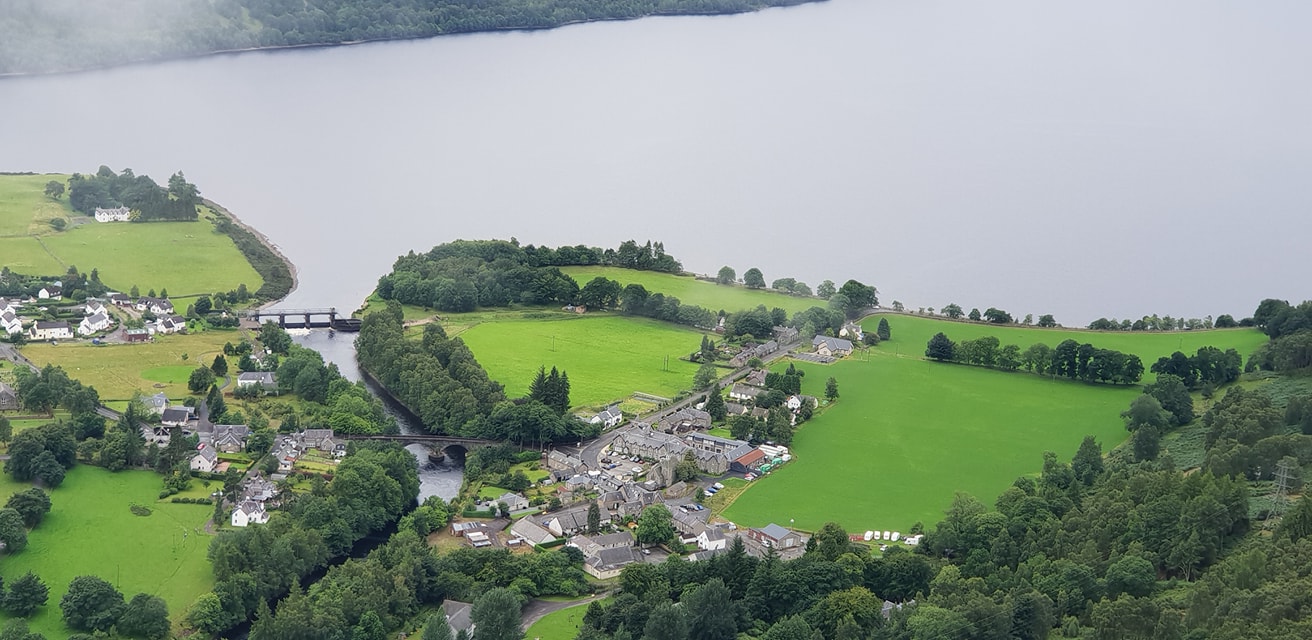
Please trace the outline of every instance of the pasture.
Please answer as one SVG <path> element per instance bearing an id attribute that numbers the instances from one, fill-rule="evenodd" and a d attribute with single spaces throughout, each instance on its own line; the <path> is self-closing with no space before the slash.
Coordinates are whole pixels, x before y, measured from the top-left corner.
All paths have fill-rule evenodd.
<path id="1" fill-rule="evenodd" d="M 765 305 L 767 309 L 778 307 L 785 309 L 790 314 L 816 306 L 824 307 L 828 303 L 823 299 L 794 296 L 767 289 L 759 290 L 749 289 L 740 285 L 729 286 L 698 280 L 691 276 L 680 276 L 663 273 L 604 266 L 572 266 L 561 267 L 561 271 L 576 280 L 581 288 L 594 278 L 600 276 L 619 282 L 623 285 L 640 284 L 650 292 L 677 297 L 681 303 L 697 305 L 715 312 L 722 310 L 732 312 L 753 309 L 759 305 Z M 813 288 L 817 283 L 811 283 Z"/>
<path id="2" fill-rule="evenodd" d="M 1049 450 L 1068 461 L 1085 435 L 1094 435 L 1106 451 L 1120 443 L 1127 435 L 1119 414 L 1140 391 L 1137 387 L 1100 386 L 895 356 L 879 349 L 866 361 L 851 359 L 828 366 L 797 362 L 806 373 L 803 392 L 821 396 L 825 379 L 834 375 L 839 385 L 840 399 L 796 432 L 793 445 L 796 460 L 754 483 L 722 515 L 742 526 L 760 526 L 773 522 L 814 531 L 829 520 L 841 523 L 851 532 L 873 529 L 906 531 L 918 520 L 928 526 L 938 521 L 957 491 L 964 491 L 989 504 L 1019 476 L 1040 470 L 1043 452 Z"/>
<path id="3" fill-rule="evenodd" d="M 1042 328 L 955 321 L 947 319 L 894 314 L 877 314 L 863 319 L 862 326 L 868 332 L 876 331 L 880 318 L 886 318 L 890 326 L 892 340 L 877 349 L 918 357 L 923 356 L 927 342 L 935 333 L 942 332 L 955 342 L 989 336 L 997 337 L 1003 345 L 1016 344 L 1023 350 L 1036 343 L 1043 343 L 1052 348 L 1067 338 L 1105 348 L 1138 355 L 1145 366 L 1145 381 L 1150 382 L 1156 377 L 1146 370 L 1159 358 L 1178 350 L 1192 356 L 1202 346 L 1213 346 L 1221 349 L 1234 348 L 1247 360 L 1251 352 L 1266 341 L 1267 337 L 1258 330 L 1250 328 L 1172 332 L 1110 332 L 1060 328 Z"/>
<path id="4" fill-rule="evenodd" d="M 804 392 L 821 396 L 825 379 L 833 375 L 839 383 L 840 400 L 798 431 L 793 442 L 797 460 L 757 482 L 726 510 L 726 518 L 750 526 L 793 520 L 796 527 L 812 530 L 833 519 L 851 530 L 906 530 L 917 520 L 929 525 L 939 520 L 956 491 L 965 491 L 990 504 L 1017 476 L 1039 471 L 1044 451 L 1053 451 L 1067 461 L 1087 434 L 1096 436 L 1106 452 L 1127 438 L 1120 415 L 1142 388 L 1099 385 L 924 360 L 925 342 L 940 330 L 956 341 L 990 335 L 1025 348 L 1038 341 L 1053 346 L 1068 338 L 1141 356 L 1146 366 L 1178 349 L 1191 354 L 1203 345 L 1236 349 L 1246 356 L 1266 339 L 1256 330 L 1240 329 L 1168 333 L 1129 333 L 1011 327 L 888 314 L 892 339 L 861 355 L 828 366 L 798 363 L 807 373 Z M 868 331 L 876 330 L 879 315 L 862 322 Z"/>
<path id="5" fill-rule="evenodd" d="M 0 254 L 5 256 L 4 265 L 24 275 L 60 275 L 73 265 L 85 273 L 97 268 L 102 283 L 125 292 L 136 284 L 143 294 L 150 289 L 167 289 L 172 297 L 189 296 L 231 290 L 243 283 L 253 292 L 264 282 L 228 237 L 215 231 L 208 217 L 210 210 L 202 208 L 202 218 L 194 222 L 126 223 L 98 223 L 69 208 L 67 195 L 57 201 L 44 196 L 45 183 L 51 180 L 66 182 L 67 175 L 44 175 L 36 176 L 0 176 Z M 47 224 L 54 216 L 81 223 L 57 232 Z"/>
<path id="6" fill-rule="evenodd" d="M 202 364 L 208 366 L 221 351 L 225 342 L 239 343 L 241 332 L 215 330 L 197 334 L 157 336 L 153 342 L 132 344 L 111 344 L 93 345 L 87 342 L 62 342 L 56 346 L 46 343 L 31 343 L 22 348 L 22 354 L 39 366 L 50 364 L 62 367 L 70 376 L 96 389 L 104 401 L 129 400 L 137 390 L 149 396 L 162 391 L 172 400 L 179 401 L 188 394 L 187 381 L 191 371 Z"/>
<path id="7" fill-rule="evenodd" d="M 167 602 L 171 617 L 178 620 L 198 596 L 213 587 L 213 578 L 206 554 L 211 537 L 203 529 L 213 510 L 209 506 L 156 501 L 161 485 L 159 475 L 144 471 L 109 472 L 97 467 L 79 465 L 70 470 L 63 484 L 51 492 L 52 510 L 29 536 L 28 548 L 3 558 L 0 573 L 8 583 L 30 570 L 36 573 L 50 589 L 49 602 L 29 619 L 33 630 L 52 638 L 67 637 L 73 633 L 62 624 L 58 605 L 70 581 L 78 575 L 96 575 L 114 584 L 128 600 L 138 591 L 158 595 Z M 8 480 L 7 474 L 0 482 L 0 500 L 27 487 Z M 153 512 L 148 516 L 136 516 L 128 509 L 133 503 L 146 506 Z M 8 614 L 0 614 L 0 620 L 8 620 Z"/>
<path id="8" fill-rule="evenodd" d="M 569 373 L 572 405 L 578 407 L 596 407 L 625 398 L 635 392 L 644 392 L 670 398 L 691 386 L 698 365 L 677 359 L 697 350 L 703 333 L 650 319 L 605 315 L 576 316 L 559 313 L 548 317 L 526 318 L 505 318 L 478 324 L 459 334 L 492 377 L 505 385 L 508 397 L 524 395 L 540 366 L 561 368 Z"/>

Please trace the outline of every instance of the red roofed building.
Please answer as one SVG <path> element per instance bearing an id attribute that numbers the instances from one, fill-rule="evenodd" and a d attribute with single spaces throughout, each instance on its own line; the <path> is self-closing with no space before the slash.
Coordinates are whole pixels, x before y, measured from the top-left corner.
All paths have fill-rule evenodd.
<path id="1" fill-rule="evenodd" d="M 764 452 L 759 449 L 753 449 L 752 451 L 734 460 L 731 464 L 730 469 L 735 472 L 744 473 L 755 471 L 766 461 L 766 456 Z"/>

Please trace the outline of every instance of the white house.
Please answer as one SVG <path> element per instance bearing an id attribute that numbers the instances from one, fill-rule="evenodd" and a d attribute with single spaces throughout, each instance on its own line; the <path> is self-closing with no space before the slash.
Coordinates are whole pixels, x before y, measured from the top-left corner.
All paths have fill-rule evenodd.
<path id="1" fill-rule="evenodd" d="M 201 443 L 197 448 L 197 454 L 190 460 L 190 470 L 195 471 L 209 473 L 213 472 L 218 463 L 218 457 L 216 451 L 211 447 Z"/>
<path id="2" fill-rule="evenodd" d="M 16 334 L 22 331 L 22 325 L 21 321 L 16 314 L 11 311 L 4 311 L 0 313 L 0 328 L 9 334 Z"/>
<path id="3" fill-rule="evenodd" d="M 850 322 L 843 325 L 839 332 L 839 337 L 856 341 L 860 341 L 864 340 L 864 332 L 862 327 L 858 324 Z"/>
<path id="4" fill-rule="evenodd" d="M 169 405 L 168 399 L 164 393 L 161 392 L 154 395 L 143 398 L 143 404 L 148 412 L 158 415 L 162 415 Z"/>
<path id="5" fill-rule="evenodd" d="M 138 299 L 135 308 L 139 311 L 148 311 L 153 314 L 159 316 L 168 314 L 172 314 L 175 312 L 173 304 L 168 299 L 158 298 L 143 297 Z"/>
<path id="6" fill-rule="evenodd" d="M 101 301 L 93 299 L 88 299 L 84 307 L 84 316 L 90 317 L 98 314 L 102 314 L 106 313 L 106 309 L 104 305 Z"/>
<path id="7" fill-rule="evenodd" d="M 17 316 L 18 308 L 12 302 L 4 298 L 0 297 L 0 314 L 11 313 Z"/>
<path id="8" fill-rule="evenodd" d="M 37 321 L 31 328 L 29 337 L 33 340 L 68 339 L 73 337 L 74 334 L 73 329 L 69 323 L 64 321 Z"/>
<path id="9" fill-rule="evenodd" d="M 94 212 L 94 216 L 97 221 L 102 223 L 113 222 L 125 222 L 130 220 L 130 210 L 124 206 L 122 207 L 108 209 L 97 207 Z"/>
<path id="10" fill-rule="evenodd" d="M 599 413 L 590 420 L 590 424 L 600 424 L 605 428 L 609 429 L 619 425 L 623 418 L 622 413 L 617 406 L 611 406 Z"/>
<path id="11" fill-rule="evenodd" d="M 108 317 L 103 311 L 94 315 L 83 318 L 77 330 L 78 335 L 88 336 L 94 333 L 107 330 L 110 326 L 110 322 Z"/>
<path id="12" fill-rule="evenodd" d="M 245 527 L 251 524 L 263 524 L 268 522 L 269 516 L 265 510 L 263 503 L 250 500 L 246 500 L 239 505 L 233 512 L 231 518 L 231 524 L 235 527 Z"/>
<path id="13" fill-rule="evenodd" d="M 62 299 L 62 282 L 58 281 L 45 286 L 38 291 L 37 297 L 41 299 L 58 300 Z"/>
<path id="14" fill-rule="evenodd" d="M 156 324 L 156 332 L 160 334 L 169 334 L 178 333 L 186 329 L 186 320 L 180 316 L 167 316 L 160 319 Z"/>
<path id="15" fill-rule="evenodd" d="M 720 529 L 712 527 L 708 527 L 701 531 L 697 537 L 697 544 L 700 550 L 718 550 L 727 548 L 728 543 L 728 539 Z"/>
<path id="16" fill-rule="evenodd" d="M 237 388 L 247 388 L 257 385 L 267 391 L 277 391 L 277 384 L 274 372 L 242 372 L 237 379 Z"/>

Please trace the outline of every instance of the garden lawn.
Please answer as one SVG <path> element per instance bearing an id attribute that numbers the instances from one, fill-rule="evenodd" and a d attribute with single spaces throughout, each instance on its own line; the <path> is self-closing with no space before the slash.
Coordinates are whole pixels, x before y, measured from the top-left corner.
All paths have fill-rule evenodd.
<path id="1" fill-rule="evenodd" d="M 160 596 L 167 602 L 172 619 L 178 620 L 197 597 L 213 587 L 214 581 L 206 554 L 211 537 L 202 528 L 213 510 L 207 505 L 157 503 L 161 483 L 159 475 L 141 470 L 111 473 L 100 468 L 80 465 L 70 470 L 63 484 L 51 493 L 53 509 L 29 536 L 29 547 L 0 561 L 0 573 L 8 583 L 30 570 L 38 574 L 50 589 L 49 603 L 30 618 L 32 629 L 54 639 L 73 634 L 62 623 L 58 604 L 73 577 L 93 574 L 115 584 L 128 600 L 139 591 Z M 151 508 L 152 514 L 145 517 L 134 515 L 128 508 L 134 503 Z M 15 488 L 0 482 L 0 491 L 12 492 Z"/>
<path id="2" fill-rule="evenodd" d="M 678 359 L 698 349 L 703 333 L 648 319 L 601 314 L 570 316 L 561 314 L 558 318 L 508 319 L 481 323 L 459 334 L 491 376 L 505 385 L 508 397 L 524 395 L 540 366 L 568 371 L 571 386 L 571 401 L 574 406 L 598 407 L 640 391 L 671 398 L 691 386 L 698 365 Z"/>
<path id="3" fill-rule="evenodd" d="M 923 356 L 928 341 L 935 333 L 942 332 L 955 342 L 987 336 L 997 337 L 1003 345 L 1016 343 L 1023 351 L 1033 344 L 1042 342 L 1052 348 L 1068 338 L 1103 348 L 1139 355 L 1145 367 L 1144 382 L 1151 382 L 1156 376 L 1147 370 L 1161 357 L 1167 356 L 1178 350 L 1192 356 L 1202 346 L 1213 346 L 1223 350 L 1234 347 L 1245 359 L 1259 346 L 1268 340 L 1259 330 L 1248 328 L 1170 332 L 1111 332 L 1068 329 L 1006 326 L 895 314 L 869 316 L 861 322 L 867 332 L 876 331 L 880 318 L 886 318 L 890 326 L 892 342 L 878 346 L 879 351 L 893 351 L 902 355 Z"/>
<path id="4" fill-rule="evenodd" d="M 1085 435 L 1094 435 L 1106 452 L 1127 437 L 1120 414 L 1141 391 L 1138 387 L 1110 387 L 892 356 L 880 346 L 868 361 L 848 360 L 827 366 L 797 363 L 806 373 L 803 392 L 822 397 L 826 377 L 836 377 L 841 397 L 837 402 L 797 431 L 793 443 L 794 461 L 756 482 L 725 511 L 725 517 L 741 526 L 761 526 L 774 522 L 814 531 L 827 521 L 839 522 L 850 531 L 881 530 L 907 531 L 918 520 L 928 526 L 938 521 L 958 490 L 966 492 L 989 504 L 1019 476 L 1040 471 L 1043 451 L 1053 451 L 1068 462 Z"/>
<path id="5" fill-rule="evenodd" d="M 524 637 L 529 640 L 571 640 L 577 636 L 582 626 L 584 617 L 589 605 L 578 605 L 553 612 L 540 619 L 527 629 Z"/>
<path id="6" fill-rule="evenodd" d="M 752 309 L 764 304 L 768 310 L 778 306 L 791 314 L 815 306 L 825 307 L 827 302 L 823 299 L 794 296 L 767 289 L 755 290 L 738 285 L 730 286 L 699 280 L 691 276 L 680 276 L 663 273 L 602 266 L 572 266 L 561 267 L 561 271 L 575 279 L 581 288 L 594 278 L 600 276 L 619 282 L 623 285 L 640 284 L 650 292 L 677 297 L 681 303 L 700 306 L 715 312 L 722 310 L 732 312 Z M 809 283 L 813 288 L 817 283 Z"/>
<path id="7" fill-rule="evenodd" d="M 103 400 L 129 400 L 136 390 L 150 396 L 161 391 L 177 403 L 188 394 L 187 381 L 191 371 L 199 366 L 211 364 L 226 342 L 239 343 L 242 334 L 238 331 L 208 331 L 198 334 L 158 336 L 150 343 L 93 345 L 86 342 L 62 342 L 56 346 L 46 343 L 32 343 L 22 347 L 22 354 L 39 366 L 50 364 L 62 367 L 69 376 L 95 388 Z M 178 375 L 185 369 L 187 374 L 179 379 Z"/>

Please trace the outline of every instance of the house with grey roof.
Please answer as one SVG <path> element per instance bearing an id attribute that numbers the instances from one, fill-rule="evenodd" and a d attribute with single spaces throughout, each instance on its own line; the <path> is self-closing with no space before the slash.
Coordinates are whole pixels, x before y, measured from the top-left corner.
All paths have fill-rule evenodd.
<path id="1" fill-rule="evenodd" d="M 11 336 L 22 332 L 22 320 L 11 310 L 6 310 L 0 313 L 0 329 Z"/>
<path id="2" fill-rule="evenodd" d="M 472 604 L 450 600 L 445 600 L 442 604 L 442 609 L 452 633 L 453 637 L 464 631 L 466 636 L 472 637 L 476 626 L 472 622 L 471 616 Z"/>
<path id="3" fill-rule="evenodd" d="M 77 332 L 79 335 L 88 336 L 98 332 L 104 331 L 110 328 L 110 319 L 103 310 L 93 315 L 84 317 L 80 323 Z"/>
<path id="4" fill-rule="evenodd" d="M 234 509 L 231 518 L 231 524 L 235 527 L 245 527 L 251 524 L 262 524 L 267 523 L 269 519 L 269 515 L 265 509 L 264 503 L 248 500 L 243 502 Z"/>
<path id="5" fill-rule="evenodd" d="M 558 537 L 529 518 L 525 517 L 515 521 L 510 528 L 510 533 L 514 536 L 525 541 L 527 544 L 534 545 L 544 544 L 554 540 Z"/>
<path id="6" fill-rule="evenodd" d="M 853 343 L 845 339 L 817 335 L 813 340 L 813 346 L 815 353 L 822 356 L 839 357 L 850 355 L 853 350 Z"/>
<path id="7" fill-rule="evenodd" d="M 694 430 L 707 429 L 711 426 L 712 420 L 711 416 L 708 412 L 692 408 L 685 408 L 670 414 L 663 418 L 659 422 L 661 430 L 671 433 L 683 433 Z"/>
<path id="8" fill-rule="evenodd" d="M 181 406 L 177 407 L 170 407 L 164 410 L 161 415 L 160 422 L 163 426 L 181 427 L 186 425 L 191 419 L 193 415 L 193 409 L 190 407 Z"/>
<path id="9" fill-rule="evenodd" d="M 244 450 L 251 432 L 250 428 L 246 425 L 210 425 L 207 433 L 198 429 L 199 442 L 208 442 L 219 451 L 227 453 L 234 453 Z"/>
<path id="10" fill-rule="evenodd" d="M 759 396 L 764 395 L 768 392 L 761 387 L 753 386 L 741 383 L 736 383 L 732 385 L 729 394 L 730 398 L 736 400 L 753 400 Z"/>
<path id="11" fill-rule="evenodd" d="M 163 391 L 154 395 L 143 398 L 143 405 L 147 412 L 157 415 L 162 415 L 164 411 L 169 406 L 169 402 Z"/>
<path id="12" fill-rule="evenodd" d="M 609 429 L 619 425 L 623 420 L 623 416 L 617 404 L 606 409 L 591 418 L 590 424 L 600 424 L 605 428 Z"/>
<path id="13" fill-rule="evenodd" d="M 41 340 L 70 339 L 74 337 L 74 331 L 71 325 L 65 321 L 36 321 L 29 331 L 29 338 L 32 340 Z"/>
<path id="14" fill-rule="evenodd" d="M 214 448 L 202 444 L 198 445 L 197 452 L 191 459 L 189 466 L 192 471 L 208 473 L 212 473 L 215 469 L 218 463 L 218 457 Z"/>
<path id="15" fill-rule="evenodd" d="M 0 382 L 0 411 L 15 411 L 19 409 L 19 402 L 17 394 L 15 390 L 7 384 Z"/>
<path id="16" fill-rule="evenodd" d="M 272 372 L 243 372 L 238 376 L 237 383 L 237 388 L 242 389 L 257 386 L 267 392 L 272 393 L 278 391 L 275 374 Z"/>
<path id="17" fill-rule="evenodd" d="M 600 580 L 610 579 L 618 576 L 624 567 L 640 560 L 638 553 L 631 547 L 622 547 L 601 550 L 596 554 L 585 559 L 584 569 L 587 573 Z"/>
<path id="18" fill-rule="evenodd" d="M 795 532 L 776 524 L 772 523 L 765 527 L 749 529 L 746 533 L 747 548 L 754 556 L 761 557 L 767 554 L 769 549 L 773 549 L 781 559 L 794 559 L 804 554 L 806 544 L 810 537 L 804 534 Z"/>

